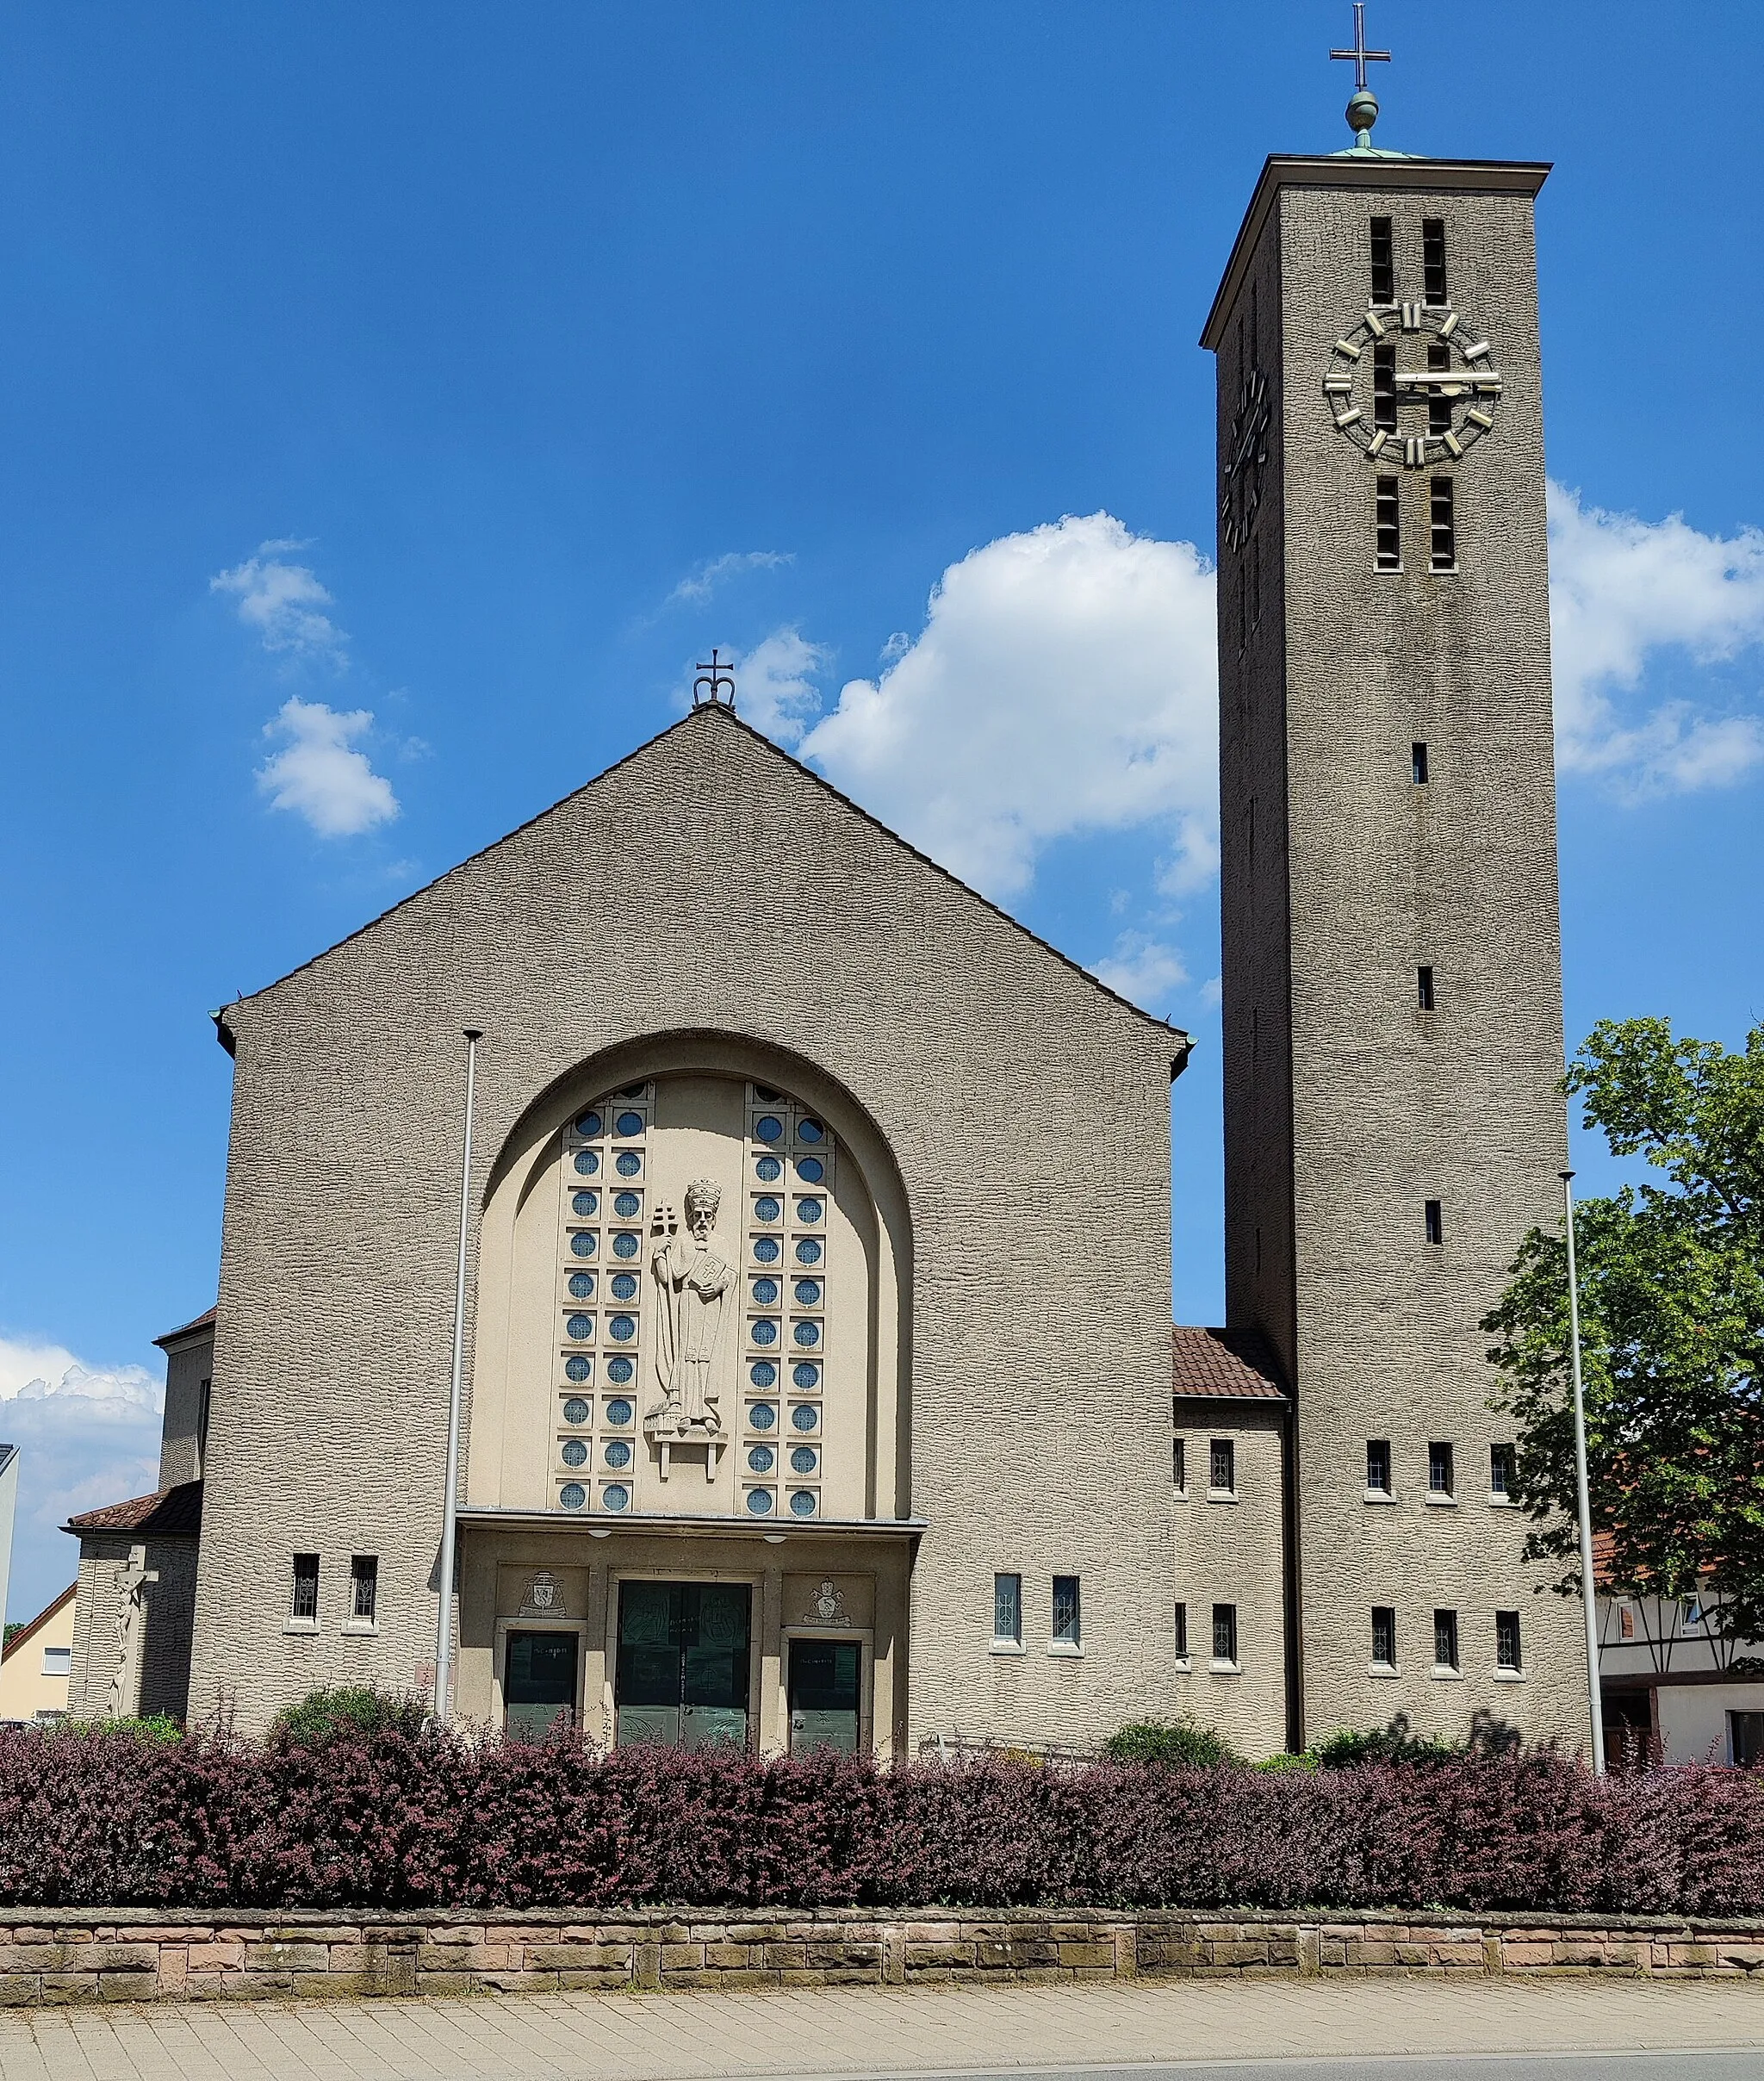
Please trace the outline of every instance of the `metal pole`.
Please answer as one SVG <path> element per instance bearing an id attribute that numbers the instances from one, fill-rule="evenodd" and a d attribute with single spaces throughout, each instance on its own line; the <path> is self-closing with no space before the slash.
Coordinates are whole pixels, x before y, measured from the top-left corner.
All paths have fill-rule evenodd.
<path id="1" fill-rule="evenodd" d="M 1574 1171 L 1566 1170 L 1560 1174 L 1563 1184 L 1570 1325 L 1570 1341 L 1577 1501 L 1588 1681 L 1593 1765 L 1595 1774 L 1606 1774 L 1598 1618 L 1590 1508 L 1575 1246 L 1575 1214 L 1571 1185 Z"/>
<path id="2" fill-rule="evenodd" d="M 450 1718 L 450 1681 L 451 1656 L 452 1598 L 456 1544 L 456 1514 L 463 1387 L 463 1364 L 476 1046 L 482 1034 L 479 1029 L 463 1029 L 467 1046 L 465 1096 L 453 1345 L 439 1571 L 434 1718 L 444 1724 Z"/>

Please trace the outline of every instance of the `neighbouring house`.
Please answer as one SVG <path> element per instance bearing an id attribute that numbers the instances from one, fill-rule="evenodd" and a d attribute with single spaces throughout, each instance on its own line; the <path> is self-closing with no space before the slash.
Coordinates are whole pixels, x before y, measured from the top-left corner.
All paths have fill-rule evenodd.
<path id="1" fill-rule="evenodd" d="M 1722 1631 L 1720 1594 L 1706 1591 L 1675 1597 L 1615 1594 L 1609 1587 L 1611 1540 L 1603 1534 L 1595 1538 L 1595 1570 L 1599 1579 L 1599 1659 L 1606 1747 L 1614 1761 L 1631 1749 L 1674 1763 L 1764 1764 L 1764 1642 L 1733 1638 Z"/>
<path id="2" fill-rule="evenodd" d="M 41 1612 L 15 1632 L 0 1654 L 0 1724 L 44 1723 L 64 1718 L 68 1705 L 78 1583 L 70 1583 Z"/>

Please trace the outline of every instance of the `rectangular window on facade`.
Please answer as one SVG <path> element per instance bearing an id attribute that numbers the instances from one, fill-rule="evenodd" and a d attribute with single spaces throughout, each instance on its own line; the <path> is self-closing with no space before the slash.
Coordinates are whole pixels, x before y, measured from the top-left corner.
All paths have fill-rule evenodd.
<path id="1" fill-rule="evenodd" d="M 1436 1198 L 1425 1202 L 1425 1239 L 1429 1245 L 1438 1245 L 1443 1244 L 1443 1222 L 1442 1202 Z"/>
<path id="2" fill-rule="evenodd" d="M 1174 1631 L 1176 1656 L 1179 1662 L 1187 1663 L 1189 1659 L 1188 1628 L 1188 1607 L 1185 1601 L 1177 1601 L 1174 1606 L 1175 1617 Z"/>
<path id="3" fill-rule="evenodd" d="M 1453 1445 L 1446 1441 L 1430 1442 L 1428 1451 L 1428 1483 L 1430 1494 L 1450 1497 L 1454 1492 Z"/>
<path id="4" fill-rule="evenodd" d="M 1458 1668 L 1458 1615 L 1455 1610 L 1435 1609 L 1434 1617 L 1435 1646 L 1435 1667 L 1455 1671 Z"/>
<path id="5" fill-rule="evenodd" d="M 1388 1440 L 1368 1440 L 1366 1447 L 1366 1486 L 1369 1490 L 1382 1494 L 1391 1494 L 1391 1460 L 1390 1445 Z"/>
<path id="6" fill-rule="evenodd" d="M 1736 1767 L 1755 1767 L 1764 1764 L 1764 1711 L 1730 1709 L 1728 1712 L 1730 1762 Z"/>
<path id="7" fill-rule="evenodd" d="M 1398 429 L 1395 347 L 1394 341 L 1375 345 L 1373 352 L 1373 414 L 1375 429 L 1394 433 Z"/>
<path id="8" fill-rule="evenodd" d="M 1391 303 L 1395 296 L 1392 219 L 1387 216 L 1375 216 L 1370 221 L 1370 297 L 1374 303 Z"/>
<path id="9" fill-rule="evenodd" d="M 1457 565 L 1454 492 L 1454 479 L 1449 476 L 1434 477 L 1430 484 L 1431 568 L 1437 572 L 1455 570 Z"/>
<path id="10" fill-rule="evenodd" d="M 1522 1666 L 1519 1612 L 1496 1612 L 1495 1618 L 1496 1643 L 1496 1665 L 1499 1669 L 1513 1672 L 1521 1671 Z"/>
<path id="11" fill-rule="evenodd" d="M 1020 1574 L 999 1573 L 994 1578 L 993 1638 L 997 1643 L 1020 1645 L 1022 1637 L 1022 1579 Z"/>
<path id="12" fill-rule="evenodd" d="M 1448 295 L 1444 229 L 1443 220 L 1425 217 L 1422 224 L 1424 298 L 1428 303 L 1443 304 L 1449 301 Z"/>
<path id="13" fill-rule="evenodd" d="M 359 1624 L 370 1624 L 376 1622 L 377 1607 L 377 1556 L 356 1554 L 351 1560 L 351 1619 Z"/>
<path id="14" fill-rule="evenodd" d="M 1053 1623 L 1052 1637 L 1054 1643 L 1075 1648 L 1080 1644 L 1080 1579 L 1075 1575 L 1056 1575 L 1053 1580 Z"/>
<path id="15" fill-rule="evenodd" d="M 1215 1439 L 1211 1442 L 1209 1456 L 1209 1488 L 1212 1493 L 1235 1494 L 1234 1462 L 1234 1442 L 1228 1439 Z"/>
<path id="16" fill-rule="evenodd" d="M 41 1673 L 44 1677 L 71 1676 L 71 1647 L 49 1645 L 43 1648 Z"/>
<path id="17" fill-rule="evenodd" d="M 1426 785 L 1429 780 L 1429 765 L 1428 745 L 1424 742 L 1417 741 L 1412 743 L 1412 780 L 1414 785 Z"/>
<path id="18" fill-rule="evenodd" d="M 1173 1486 L 1178 1493 L 1186 1493 L 1185 1439 L 1178 1436 L 1172 1442 L 1172 1470 Z"/>
<path id="19" fill-rule="evenodd" d="M 296 1621 L 317 1622 L 320 1563 L 317 1554 L 295 1554 L 293 1560 L 292 1590 L 290 1617 Z"/>
<path id="20" fill-rule="evenodd" d="M 1492 1444 L 1490 1450 L 1490 1492 L 1492 1495 L 1505 1498 L 1510 1496 L 1515 1485 L 1516 1466 L 1516 1450 L 1511 1443 Z"/>
<path id="21" fill-rule="evenodd" d="M 1452 430 L 1452 400 L 1442 395 L 1431 395 L 1428 400 L 1429 432 L 1434 434 L 1450 433 Z M 1427 351 L 1427 363 L 1430 372 L 1447 371 L 1450 366 L 1450 350 L 1444 342 L 1431 343 Z"/>
<path id="22" fill-rule="evenodd" d="M 1213 1607 L 1213 1662 L 1237 1666 L 1239 1657 L 1237 1606 L 1230 1604 L 1215 1604 Z"/>
<path id="23" fill-rule="evenodd" d="M 1371 1607 L 1371 1661 L 1374 1665 L 1388 1668 L 1395 1667 L 1395 1612 L 1394 1607 Z"/>
<path id="24" fill-rule="evenodd" d="M 1420 1010 L 1431 1012 L 1436 1009 L 1434 978 L 1434 969 L 1430 964 L 1417 967 L 1417 997 L 1418 1007 Z"/>
<path id="25" fill-rule="evenodd" d="M 1393 476 L 1376 478 L 1375 497 L 1376 568 L 1382 571 L 1399 571 L 1402 568 L 1398 479 Z"/>
<path id="26" fill-rule="evenodd" d="M 1618 1628 L 1620 1639 L 1626 1641 L 1633 1640 L 1636 1634 L 1636 1620 L 1634 1609 L 1626 1603 L 1621 1606 L 1618 1615 Z"/>

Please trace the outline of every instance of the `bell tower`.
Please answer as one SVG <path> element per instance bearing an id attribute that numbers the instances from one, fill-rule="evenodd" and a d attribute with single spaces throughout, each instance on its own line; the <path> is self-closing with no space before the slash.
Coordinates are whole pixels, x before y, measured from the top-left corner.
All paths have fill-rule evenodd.
<path id="1" fill-rule="evenodd" d="M 1227 1314 L 1232 1326 L 1261 1331 L 1281 1357 L 1295 1399 L 1287 1638 L 1293 1742 L 1407 1715 L 1416 1730 L 1463 1734 L 1480 1714 L 1571 1741 L 1582 1718 L 1578 1617 L 1520 1562 L 1525 1521 L 1506 1499 L 1512 1432 L 1487 1406 L 1494 1381 L 1479 1321 L 1498 1297 L 1523 1233 L 1556 1219 L 1565 1146 L 1544 454 L 1532 207 L 1546 165 L 1416 158 L 1375 146 L 1363 35 L 1357 21 L 1351 150 L 1267 159 L 1202 337 L 1217 357 Z"/>

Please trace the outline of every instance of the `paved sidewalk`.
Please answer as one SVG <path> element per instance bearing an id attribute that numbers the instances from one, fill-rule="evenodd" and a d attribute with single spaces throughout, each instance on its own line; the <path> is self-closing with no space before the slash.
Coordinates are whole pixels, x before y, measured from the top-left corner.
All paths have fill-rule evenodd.
<path id="1" fill-rule="evenodd" d="M 0 2010 L 0 2081 L 701 2081 L 704 2077 L 983 2074 L 1187 2062 L 1389 2059 L 1402 2054 L 1617 2053 L 1639 2048 L 1744 2047 L 1764 2075 L 1764 1985 L 1678 1984 L 1370 1979 L 1350 1983 L 1216 1982 L 939 1990 L 830 1989 L 788 1993 L 528 1996 L 483 1999 Z M 1589 2080 L 1629 2064 L 1595 2057 L 1572 2063 Z"/>

